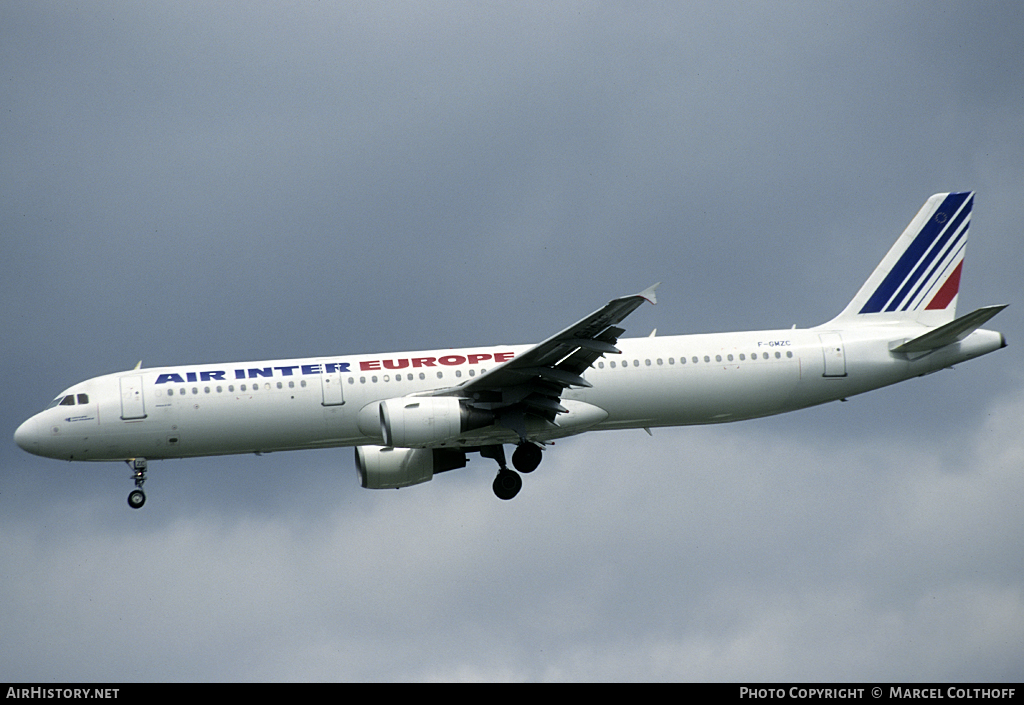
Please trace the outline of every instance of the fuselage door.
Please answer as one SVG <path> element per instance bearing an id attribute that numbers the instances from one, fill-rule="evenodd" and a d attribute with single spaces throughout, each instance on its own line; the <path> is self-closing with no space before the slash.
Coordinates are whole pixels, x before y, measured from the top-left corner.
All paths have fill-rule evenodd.
<path id="1" fill-rule="evenodd" d="M 344 404 L 342 379 L 342 375 L 339 369 L 339 365 L 336 363 L 325 362 L 321 364 L 322 370 L 321 379 L 323 399 L 322 404 L 325 406 L 336 406 Z"/>
<path id="2" fill-rule="evenodd" d="M 843 342 L 840 334 L 833 332 L 819 333 L 819 338 L 821 342 L 824 358 L 824 377 L 844 377 L 847 375 L 845 351 Z"/>
<path id="3" fill-rule="evenodd" d="M 143 393 L 142 375 L 137 375 L 120 377 L 121 407 L 121 419 L 126 420 L 133 420 L 146 418 Z"/>

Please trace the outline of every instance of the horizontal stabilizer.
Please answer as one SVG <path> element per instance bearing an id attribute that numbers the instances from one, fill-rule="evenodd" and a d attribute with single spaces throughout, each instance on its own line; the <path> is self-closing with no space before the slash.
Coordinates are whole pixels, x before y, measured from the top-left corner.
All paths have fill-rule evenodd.
<path id="1" fill-rule="evenodd" d="M 946 346 L 964 339 L 1006 307 L 1006 305 L 995 305 L 980 308 L 951 322 L 934 329 L 918 337 L 892 348 L 892 352 L 903 353 L 911 353 L 926 352 Z"/>

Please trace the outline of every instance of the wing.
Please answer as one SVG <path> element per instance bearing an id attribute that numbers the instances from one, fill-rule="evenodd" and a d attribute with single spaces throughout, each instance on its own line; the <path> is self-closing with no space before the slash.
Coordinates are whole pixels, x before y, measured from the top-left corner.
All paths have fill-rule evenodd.
<path id="1" fill-rule="evenodd" d="M 624 330 L 616 326 L 645 301 L 656 303 L 655 290 L 659 284 L 654 284 L 643 292 L 613 300 L 595 312 L 509 361 L 459 386 L 435 391 L 434 396 L 459 396 L 467 399 L 472 407 L 493 413 L 498 424 L 515 431 L 525 440 L 526 434 L 525 418 L 532 414 L 553 423 L 557 414 L 569 412 L 559 401 L 567 387 L 591 387 L 582 375 L 598 358 L 607 353 L 620 353 L 615 344 Z"/>

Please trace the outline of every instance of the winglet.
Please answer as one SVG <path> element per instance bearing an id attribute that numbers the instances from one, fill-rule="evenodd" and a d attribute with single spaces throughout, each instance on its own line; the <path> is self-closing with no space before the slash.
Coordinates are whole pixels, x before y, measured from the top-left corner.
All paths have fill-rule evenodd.
<path id="1" fill-rule="evenodd" d="M 661 282 L 657 282 L 643 291 L 636 295 L 645 299 L 651 303 L 655 305 L 657 304 L 656 295 L 655 291 Z"/>

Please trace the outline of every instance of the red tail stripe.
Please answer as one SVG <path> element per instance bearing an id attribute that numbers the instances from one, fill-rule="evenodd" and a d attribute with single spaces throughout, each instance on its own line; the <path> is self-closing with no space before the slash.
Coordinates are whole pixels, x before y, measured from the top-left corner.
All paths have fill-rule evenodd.
<path id="1" fill-rule="evenodd" d="M 927 306 L 926 310 L 937 310 L 945 309 L 958 293 L 963 261 L 961 261 L 934 297 Z"/>

